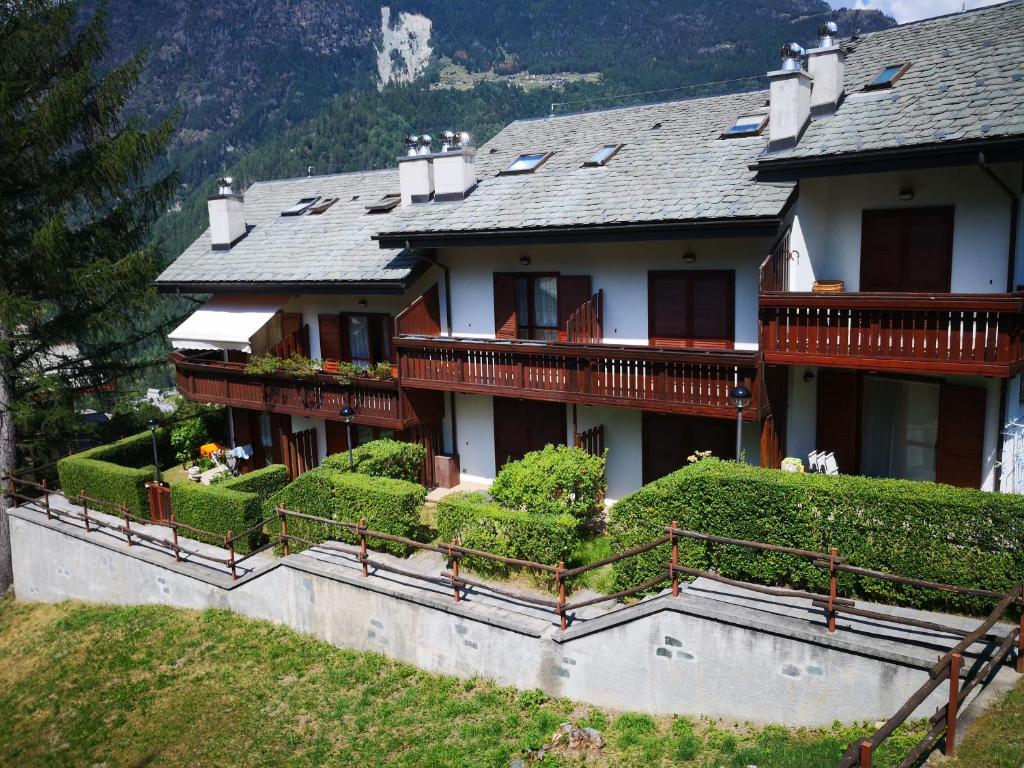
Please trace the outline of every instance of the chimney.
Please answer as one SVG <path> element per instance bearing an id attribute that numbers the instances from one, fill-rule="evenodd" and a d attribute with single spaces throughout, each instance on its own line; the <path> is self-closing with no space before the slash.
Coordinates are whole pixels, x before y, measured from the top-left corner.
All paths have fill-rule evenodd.
<path id="1" fill-rule="evenodd" d="M 476 187 L 475 164 L 475 152 L 471 146 L 468 132 L 443 131 L 442 136 L 442 145 L 441 152 L 433 156 L 434 180 L 434 200 L 439 202 L 462 200 Z"/>
<path id="2" fill-rule="evenodd" d="M 844 54 L 839 46 L 836 38 L 838 31 L 836 23 L 829 20 L 818 27 L 819 47 L 807 51 L 809 73 L 813 79 L 813 87 L 811 91 L 811 115 L 816 117 L 833 113 L 842 101 L 844 94 Z"/>
<path id="3" fill-rule="evenodd" d="M 431 201 L 434 193 L 434 172 L 431 148 L 432 138 L 425 134 L 419 136 L 411 135 L 406 140 L 406 156 L 398 158 L 399 168 L 401 202 L 403 206 Z"/>
<path id="4" fill-rule="evenodd" d="M 768 152 L 795 146 L 810 119 L 810 103 L 812 87 L 812 78 L 802 67 L 803 48 L 795 43 L 789 43 L 781 49 L 782 65 L 779 70 L 768 73 L 770 91 L 769 136 Z"/>
<path id="5" fill-rule="evenodd" d="M 228 250 L 247 234 L 243 196 L 233 191 L 233 180 L 229 177 L 218 179 L 218 193 L 208 199 L 208 208 L 211 246 L 213 250 Z"/>

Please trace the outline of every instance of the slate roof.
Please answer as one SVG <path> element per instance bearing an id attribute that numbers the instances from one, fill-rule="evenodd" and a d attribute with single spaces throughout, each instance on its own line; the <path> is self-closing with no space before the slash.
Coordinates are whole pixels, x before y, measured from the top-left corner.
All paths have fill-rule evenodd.
<path id="1" fill-rule="evenodd" d="M 908 24 L 846 40 L 845 99 L 833 115 L 813 120 L 795 147 L 765 155 L 762 168 L 774 161 L 801 158 L 829 158 L 863 152 L 977 140 L 1024 136 L 1024 2 L 1018 1 Z M 863 87 L 887 66 L 911 62 L 911 68 L 890 88 L 864 92 Z"/>
<path id="2" fill-rule="evenodd" d="M 397 210 L 381 229 L 383 239 L 411 233 L 532 230 L 552 228 L 713 221 L 779 217 L 792 191 L 792 184 L 758 184 L 748 167 L 766 146 L 766 136 L 719 140 L 719 135 L 741 115 L 766 111 L 767 91 L 761 91 L 512 122 L 477 151 L 476 168 L 479 185 L 464 201 L 420 204 Z M 497 175 L 523 153 L 554 151 L 554 155 L 532 173 L 503 176 Z M 604 167 L 582 167 L 598 148 L 608 143 L 624 143 L 623 147 Z"/>
<path id="3" fill-rule="evenodd" d="M 187 285 L 229 288 L 240 283 L 311 283 L 358 287 L 384 283 L 406 284 L 422 266 L 422 262 L 411 254 L 395 249 L 381 249 L 372 237 L 387 214 L 367 214 L 365 206 L 386 194 L 400 191 L 397 169 L 329 175 L 255 183 L 245 191 L 245 217 L 250 229 L 248 235 L 227 251 L 211 249 L 208 229 L 157 278 L 156 284 L 164 289 Z M 322 214 L 281 217 L 280 212 L 303 198 L 312 196 L 339 197 L 339 201 Z"/>

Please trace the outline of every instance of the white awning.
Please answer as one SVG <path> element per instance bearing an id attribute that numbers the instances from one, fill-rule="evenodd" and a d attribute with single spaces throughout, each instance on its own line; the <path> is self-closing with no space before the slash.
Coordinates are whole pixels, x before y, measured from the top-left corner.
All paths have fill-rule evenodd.
<path id="1" fill-rule="evenodd" d="M 215 296 L 168 335 L 174 349 L 195 350 L 238 350 L 251 353 L 250 343 L 253 336 L 270 321 L 288 297 L 284 296 Z"/>

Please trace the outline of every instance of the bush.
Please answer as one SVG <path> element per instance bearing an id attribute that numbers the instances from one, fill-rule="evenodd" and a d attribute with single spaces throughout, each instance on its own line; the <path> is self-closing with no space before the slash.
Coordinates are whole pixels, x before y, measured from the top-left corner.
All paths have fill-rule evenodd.
<path id="1" fill-rule="evenodd" d="M 202 419 L 198 417 L 183 420 L 171 429 L 170 441 L 175 453 L 176 460 L 184 467 L 187 462 L 197 460 L 200 446 L 205 442 L 206 429 Z"/>
<path id="2" fill-rule="evenodd" d="M 543 514 L 569 514 L 581 521 L 587 521 L 598 508 L 606 489 L 605 474 L 605 457 L 592 456 L 580 449 L 563 446 L 547 445 L 543 450 L 527 453 L 522 460 L 508 463 L 501 469 L 490 489 L 491 496 L 505 507 Z"/>
<path id="3" fill-rule="evenodd" d="M 518 510 L 507 509 L 478 492 L 459 492 L 448 495 L 437 503 L 437 525 L 440 539 L 445 542 L 458 538 L 463 546 L 486 551 L 498 555 L 553 565 L 568 558 L 579 542 L 578 521 L 570 515 L 533 514 Z M 491 561 L 468 558 L 466 562 L 477 570 L 488 572 L 502 572 L 507 569 Z"/>
<path id="4" fill-rule="evenodd" d="M 148 516 L 148 502 L 144 483 L 154 479 L 155 471 L 152 465 L 152 439 L 151 432 L 147 431 L 58 460 L 57 469 L 61 489 L 70 499 L 80 493 L 107 504 L 105 511 L 114 511 L 113 507 L 126 503 L 131 513 L 139 517 Z M 158 454 L 162 463 L 168 463 L 171 457 L 170 445 L 166 430 L 161 428 L 157 430 Z"/>
<path id="5" fill-rule="evenodd" d="M 257 494 L 228 489 L 223 485 L 211 486 L 188 481 L 171 485 L 171 500 L 172 510 L 176 521 L 217 534 L 240 533 L 256 525 L 262 518 L 261 499 Z M 235 543 L 236 552 L 244 554 L 262 545 L 266 540 L 265 533 L 258 531 Z M 219 538 L 208 538 L 190 531 L 181 531 L 182 536 L 204 540 L 221 546 L 222 542 Z"/>
<path id="6" fill-rule="evenodd" d="M 1010 589 L 1024 570 L 1024 498 L 930 483 L 838 475 L 796 474 L 707 459 L 660 479 L 615 503 L 608 528 L 618 551 L 655 539 L 673 519 L 689 529 L 727 537 L 773 543 L 826 552 L 832 546 L 852 565 L 940 582 L 1002 591 Z M 827 574 L 802 558 L 690 541 L 680 544 L 681 563 L 704 569 L 711 566 L 725 576 L 766 584 L 795 586 L 821 592 L 827 588 Z M 988 613 L 991 601 L 952 595 L 840 573 L 840 591 L 845 595 L 915 606 Z M 635 585 L 661 572 L 670 558 L 668 545 L 615 564 L 616 589 Z"/>
<path id="7" fill-rule="evenodd" d="M 426 457 L 426 449 L 419 444 L 387 439 L 380 439 L 363 444 L 353 449 L 352 461 L 355 472 L 366 475 L 416 482 L 419 482 L 422 465 Z M 349 459 L 347 451 L 326 457 L 320 467 L 345 472 L 349 471 Z"/>
<path id="8" fill-rule="evenodd" d="M 287 467 L 280 464 L 272 464 L 263 468 L 235 477 L 230 477 L 219 482 L 220 487 L 240 492 L 254 493 L 260 498 L 261 504 L 278 491 L 288 485 L 290 478 Z"/>
<path id="9" fill-rule="evenodd" d="M 354 523 L 364 518 L 370 529 L 415 539 L 420 533 L 420 511 L 426 496 L 426 489 L 421 485 L 405 481 L 337 471 L 323 466 L 304 474 L 269 498 L 264 504 L 264 516 L 268 518 L 281 503 L 289 510 L 320 517 Z M 288 520 L 289 534 L 313 541 L 335 540 L 353 543 L 358 539 L 340 527 L 292 518 Z M 367 545 L 374 549 L 405 555 L 405 546 L 370 539 Z M 289 546 L 292 552 L 301 551 L 305 546 L 295 542 Z M 279 531 L 280 524 L 275 521 L 267 530 Z"/>

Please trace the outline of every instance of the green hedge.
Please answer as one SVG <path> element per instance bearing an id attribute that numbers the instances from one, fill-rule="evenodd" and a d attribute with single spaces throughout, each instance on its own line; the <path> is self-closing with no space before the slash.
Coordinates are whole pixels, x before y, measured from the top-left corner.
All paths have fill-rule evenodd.
<path id="1" fill-rule="evenodd" d="M 503 506 L 536 514 L 569 514 L 581 521 L 588 520 L 598 509 L 606 489 L 604 456 L 592 456 L 578 448 L 548 445 L 543 450 L 527 453 L 522 460 L 507 463 L 500 471 L 490 489 L 491 496 Z"/>
<path id="2" fill-rule="evenodd" d="M 480 492 L 458 492 L 445 497 L 437 504 L 437 526 L 440 539 L 446 542 L 458 538 L 463 546 L 489 552 L 498 555 L 553 565 L 568 558 L 579 542 L 578 520 L 569 514 L 531 514 L 521 510 L 507 509 Z M 489 572 L 499 572 L 505 569 L 491 561 L 467 559 L 467 563 L 477 570 Z"/>
<path id="3" fill-rule="evenodd" d="M 227 489 L 222 485 L 213 486 L 187 481 L 171 485 L 171 500 L 172 510 L 176 521 L 214 533 L 225 534 L 229 532 L 240 533 L 260 523 L 262 511 L 261 500 L 257 494 Z M 236 552 L 246 553 L 266 542 L 266 536 L 261 532 L 255 532 L 245 539 L 240 539 L 235 543 Z M 184 530 L 179 533 L 184 537 L 203 540 L 207 538 L 193 532 Z M 210 538 L 209 543 L 221 545 L 221 540 Z"/>
<path id="4" fill-rule="evenodd" d="M 269 497 L 289 484 L 290 478 L 287 466 L 279 464 L 272 464 L 263 468 L 225 480 L 217 484 L 220 488 L 241 492 L 254 493 L 260 498 L 261 503 L 266 501 Z"/>
<path id="5" fill-rule="evenodd" d="M 796 474 L 707 459 L 668 475 L 619 500 L 613 507 L 608 529 L 618 551 L 655 539 L 674 518 L 689 529 L 728 537 L 779 544 L 825 552 L 832 546 L 852 565 L 945 583 L 1007 591 L 1024 576 L 1024 500 L 1019 496 L 956 488 L 939 484 L 838 475 Z M 785 585 L 821 591 L 827 588 L 827 576 L 804 559 L 734 547 L 686 542 L 681 547 L 681 563 L 701 568 L 712 566 L 723 575 L 759 583 Z M 988 613 L 992 601 L 959 597 L 841 573 L 840 590 L 845 595 L 912 606 Z M 670 558 L 668 545 L 619 563 L 614 568 L 617 590 L 634 585 L 658 574 Z"/>
<path id="6" fill-rule="evenodd" d="M 264 504 L 265 517 L 269 517 L 280 503 L 287 509 L 311 515 L 348 522 L 357 522 L 364 517 L 370 529 L 411 538 L 420 538 L 420 510 L 425 500 L 427 490 L 421 485 L 405 481 L 346 472 L 321 467 L 305 473 L 283 489 L 272 495 Z M 339 527 L 291 518 L 288 522 L 289 534 L 313 541 L 335 540 L 355 543 L 357 539 Z M 371 539 L 367 545 L 374 549 L 401 555 L 407 554 L 404 546 Z M 292 552 L 301 551 L 304 546 L 294 542 L 290 547 Z M 279 523 L 274 522 L 267 530 L 279 531 Z"/>
<path id="7" fill-rule="evenodd" d="M 418 444 L 381 438 L 364 444 L 353 449 L 352 456 L 354 470 L 359 474 L 402 480 L 415 483 L 419 482 L 422 465 L 426 457 L 426 449 Z M 349 471 L 349 457 L 347 451 L 326 457 L 320 467 L 345 472 Z"/>
<path id="8" fill-rule="evenodd" d="M 154 473 L 151 433 L 147 431 L 58 460 L 57 471 L 61 489 L 70 499 L 80 493 L 108 504 L 107 511 L 125 502 L 135 516 L 148 516 L 148 502 L 144 483 L 154 479 Z M 161 428 L 157 430 L 158 453 L 163 466 L 169 466 L 172 458 L 167 431 Z"/>

